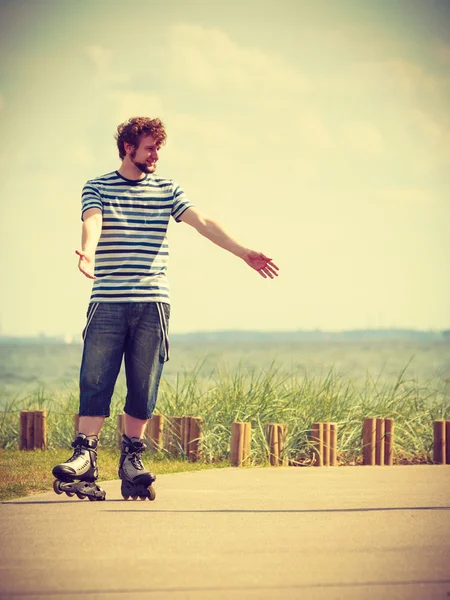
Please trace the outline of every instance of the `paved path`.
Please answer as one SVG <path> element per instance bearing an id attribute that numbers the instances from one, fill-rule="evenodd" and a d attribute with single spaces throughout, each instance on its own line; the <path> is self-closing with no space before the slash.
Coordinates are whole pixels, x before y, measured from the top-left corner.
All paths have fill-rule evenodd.
<path id="1" fill-rule="evenodd" d="M 279 599 L 330 600 L 412 599 L 445 600 L 450 597 L 450 466 L 397 466 L 393 467 L 286 468 L 225 469 L 160 476 L 155 484 L 156 502 L 122 501 L 118 480 L 102 484 L 108 493 L 106 502 L 92 502 L 46 493 L 0 505 L 0 599 L 102 600 L 122 598 L 136 600 L 226 599 L 251 600 Z"/>

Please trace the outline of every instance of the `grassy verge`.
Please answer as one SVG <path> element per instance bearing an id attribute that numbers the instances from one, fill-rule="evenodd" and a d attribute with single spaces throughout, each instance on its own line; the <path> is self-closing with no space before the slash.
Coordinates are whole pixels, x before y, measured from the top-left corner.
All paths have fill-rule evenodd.
<path id="1" fill-rule="evenodd" d="M 7 500 L 52 490 L 54 478 L 51 473 L 52 469 L 55 465 L 65 461 L 71 455 L 71 450 L 63 449 L 43 451 L 0 450 L 0 500 Z M 214 468 L 228 467 L 230 463 L 224 462 L 215 464 L 197 463 L 192 463 L 182 459 L 169 459 L 155 455 L 149 458 L 145 457 L 145 466 L 157 475 Z M 99 462 L 100 478 L 98 482 L 117 479 L 117 472 L 119 456 L 119 450 L 102 448 L 98 458 Z"/>
<path id="2" fill-rule="evenodd" d="M 283 423 L 287 425 L 287 435 L 284 441 L 284 456 L 291 465 L 307 466 L 311 461 L 311 424 L 315 422 L 335 422 L 338 429 L 338 464 L 353 465 L 362 463 L 362 428 L 364 417 L 393 418 L 395 422 L 394 464 L 432 463 L 433 435 L 433 420 L 450 418 L 450 380 L 438 379 L 421 382 L 407 376 L 408 363 L 401 371 L 396 380 L 384 380 L 382 372 L 375 380 L 368 376 L 364 383 L 345 378 L 332 368 L 325 376 L 300 375 L 295 370 L 288 374 L 275 364 L 265 370 L 248 370 L 241 366 L 237 370 L 215 369 L 209 378 L 202 377 L 200 363 L 196 368 L 179 375 L 174 383 L 162 381 L 157 409 L 162 416 L 197 416 L 203 419 L 203 454 L 206 465 L 216 465 L 229 460 L 231 426 L 234 421 L 250 422 L 252 429 L 252 445 L 250 462 L 253 466 L 267 464 L 268 450 L 265 434 L 265 425 L 269 423 Z M 10 451 L 18 448 L 20 409 L 46 409 L 48 451 L 58 452 L 57 448 L 69 448 L 74 435 L 74 415 L 78 410 L 78 390 L 68 390 L 62 395 L 47 392 L 42 388 L 29 396 L 4 399 L 0 413 L 0 448 Z M 119 390 L 114 394 L 111 406 L 111 418 L 107 419 L 101 433 L 102 449 L 106 459 L 106 448 L 113 454 L 117 443 L 117 414 L 122 413 L 125 400 L 124 394 Z M 61 458 L 51 459 L 51 465 L 66 459 L 67 451 Z M 13 470 L 18 470 L 21 458 L 12 463 Z M 172 461 L 161 456 L 161 466 Z M 181 460 L 180 464 L 192 465 Z M 116 463 L 114 458 L 114 479 Z"/>

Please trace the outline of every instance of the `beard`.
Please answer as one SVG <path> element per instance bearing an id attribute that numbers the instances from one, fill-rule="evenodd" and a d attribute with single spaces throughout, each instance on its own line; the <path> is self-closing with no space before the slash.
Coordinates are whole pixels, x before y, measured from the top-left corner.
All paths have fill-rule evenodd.
<path id="1" fill-rule="evenodd" d="M 135 160 L 136 152 L 135 150 L 130 156 L 131 160 L 133 163 L 142 173 L 147 174 L 153 173 L 156 169 L 156 163 L 154 163 L 150 165 L 146 163 L 142 163 L 138 162 Z"/>

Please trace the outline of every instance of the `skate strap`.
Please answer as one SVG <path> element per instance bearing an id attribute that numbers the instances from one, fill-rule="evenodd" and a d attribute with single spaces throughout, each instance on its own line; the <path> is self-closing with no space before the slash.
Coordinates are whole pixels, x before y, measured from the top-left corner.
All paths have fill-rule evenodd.
<path id="1" fill-rule="evenodd" d="M 71 445 L 75 448 L 78 447 L 82 447 L 94 450 L 97 448 L 98 440 L 98 438 L 91 439 L 90 437 L 84 437 L 78 436 Z"/>

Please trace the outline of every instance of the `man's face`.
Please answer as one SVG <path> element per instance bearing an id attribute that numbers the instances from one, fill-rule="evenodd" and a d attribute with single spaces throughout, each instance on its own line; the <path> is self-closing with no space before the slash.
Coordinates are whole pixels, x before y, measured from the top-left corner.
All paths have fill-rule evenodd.
<path id="1" fill-rule="evenodd" d="M 141 137 L 139 146 L 131 151 L 129 155 L 131 160 L 136 167 L 144 173 L 153 173 L 156 169 L 156 163 L 158 160 L 159 145 L 156 144 L 154 138 L 150 135 Z"/>

